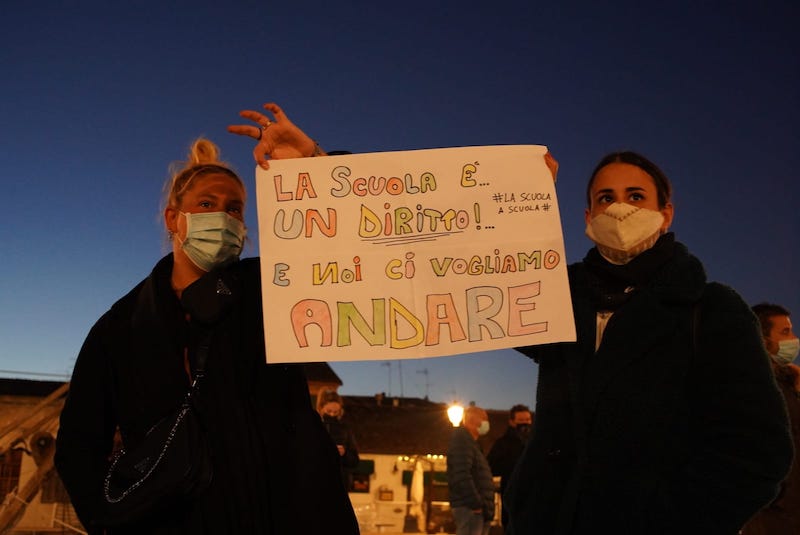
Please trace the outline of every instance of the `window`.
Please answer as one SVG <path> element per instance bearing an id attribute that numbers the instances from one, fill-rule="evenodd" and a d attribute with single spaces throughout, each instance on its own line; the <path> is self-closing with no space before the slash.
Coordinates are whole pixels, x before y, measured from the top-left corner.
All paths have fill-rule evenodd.
<path id="1" fill-rule="evenodd" d="M 370 478 L 374 471 L 374 460 L 362 459 L 352 472 L 352 481 L 348 490 L 349 492 L 362 493 L 369 493 L 370 489 Z"/>

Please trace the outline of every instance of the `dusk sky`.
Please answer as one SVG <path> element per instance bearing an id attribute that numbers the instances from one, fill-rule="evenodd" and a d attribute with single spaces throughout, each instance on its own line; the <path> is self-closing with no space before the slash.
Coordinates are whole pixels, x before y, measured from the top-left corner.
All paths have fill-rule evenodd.
<path id="1" fill-rule="evenodd" d="M 0 375 L 66 379 L 91 324 L 144 277 L 168 250 L 159 205 L 169 163 L 184 158 L 191 140 L 203 134 L 219 144 L 224 158 L 241 174 L 254 198 L 252 142 L 225 132 L 226 125 L 241 122 L 237 111 L 273 101 L 324 147 L 361 153 L 471 145 L 546 144 L 561 164 L 557 188 L 568 262 L 581 260 L 592 243 L 584 235 L 585 183 L 596 162 L 610 150 L 638 150 L 660 165 L 673 182 L 676 237 L 703 261 L 710 279 L 732 285 L 750 305 L 764 300 L 785 305 L 800 318 L 800 257 L 798 253 L 800 186 L 800 8 L 796 2 L 503 2 L 242 2 L 77 2 L 4 0 L 0 26 L 0 169 L 5 208 L 0 234 L 4 254 L 0 280 Z M 459 400 L 501 410 L 519 402 L 534 405 L 537 365 L 511 349 L 478 354 L 405 361 L 333 363 L 346 395 L 386 393 L 444 401 Z M 251 243 L 243 256 L 258 256 L 255 204 L 246 213 Z"/>

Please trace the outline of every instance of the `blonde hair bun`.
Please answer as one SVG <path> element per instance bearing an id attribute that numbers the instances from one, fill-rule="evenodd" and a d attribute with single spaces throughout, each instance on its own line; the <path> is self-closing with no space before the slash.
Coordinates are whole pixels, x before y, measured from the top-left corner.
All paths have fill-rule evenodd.
<path id="1" fill-rule="evenodd" d="M 227 166 L 219 160 L 220 151 L 216 144 L 205 138 L 198 138 L 191 145 L 186 164 L 186 168 L 197 165 L 212 164 L 223 165 Z"/>
<path id="2" fill-rule="evenodd" d="M 226 174 L 237 180 L 244 190 L 244 185 L 240 178 L 227 163 L 220 161 L 220 151 L 217 145 L 208 139 L 201 137 L 191 143 L 186 162 L 174 162 L 170 167 L 170 177 L 164 185 L 164 193 L 162 208 L 179 206 L 183 195 L 192 184 L 198 179 L 209 174 L 218 173 Z"/>

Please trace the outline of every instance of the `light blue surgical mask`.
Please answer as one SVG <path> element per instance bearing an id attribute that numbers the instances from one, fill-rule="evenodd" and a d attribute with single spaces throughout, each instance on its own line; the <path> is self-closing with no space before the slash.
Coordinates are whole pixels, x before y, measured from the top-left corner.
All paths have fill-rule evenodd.
<path id="1" fill-rule="evenodd" d="M 788 364 L 794 361 L 800 351 L 800 341 L 797 337 L 792 339 L 778 341 L 778 350 L 776 354 L 772 356 L 774 360 L 780 364 Z"/>
<path id="2" fill-rule="evenodd" d="M 481 436 L 485 435 L 489 432 L 490 428 L 490 425 L 488 420 L 483 420 L 478 427 L 477 431 Z"/>
<path id="3" fill-rule="evenodd" d="M 200 269 L 207 272 L 229 260 L 238 258 L 241 252 L 246 234 L 246 229 L 241 221 L 224 212 L 182 213 L 186 221 L 186 236 L 181 243 L 181 247 L 189 259 Z"/>

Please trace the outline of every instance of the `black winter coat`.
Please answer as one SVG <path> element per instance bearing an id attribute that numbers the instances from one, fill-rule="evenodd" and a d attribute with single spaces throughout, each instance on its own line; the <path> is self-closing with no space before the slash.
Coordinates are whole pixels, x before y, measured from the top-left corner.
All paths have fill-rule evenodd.
<path id="1" fill-rule="evenodd" d="M 796 456 L 791 469 L 782 483 L 778 497 L 749 520 L 742 531 L 742 535 L 800 535 L 800 464 Z M 794 365 L 781 365 L 773 364 L 776 379 L 785 399 L 790 419 L 795 452 L 800 451 L 800 391 L 798 391 L 798 368 Z"/>
<path id="2" fill-rule="evenodd" d="M 526 441 L 520 435 L 516 428 L 509 426 L 504 434 L 495 441 L 487 455 L 487 459 L 493 475 L 500 477 L 500 492 L 504 493 L 513 470 L 524 449 Z M 508 513 L 504 503 L 501 514 L 503 526 L 508 525 Z"/>
<path id="3" fill-rule="evenodd" d="M 510 476 L 518 459 L 521 455 L 525 446 L 525 442 L 520 436 L 516 428 L 509 426 L 504 434 L 495 441 L 490 450 L 487 457 L 493 475 L 501 477 L 500 490 L 504 491 Z"/>
<path id="4" fill-rule="evenodd" d="M 353 471 L 358 465 L 360 461 L 355 436 L 348 424 L 335 417 L 330 417 L 322 416 L 323 424 L 335 445 L 344 447 L 344 454 L 339 456 L 339 461 L 342 480 L 345 488 L 349 490 L 352 485 Z"/>
<path id="5" fill-rule="evenodd" d="M 302 368 L 295 365 L 266 365 L 265 360 L 259 265 L 258 259 L 243 260 L 219 272 L 211 272 L 184 290 L 182 304 L 171 288 L 172 254 L 159 261 L 152 274 L 118 302 L 94 325 L 82 348 L 73 373 L 70 392 L 62 413 L 55 462 L 81 521 L 91 533 L 103 533 L 104 506 L 102 484 L 117 425 L 125 444 L 135 445 L 152 425 L 177 408 L 190 384 L 184 364 L 184 353 L 192 360 L 198 341 L 212 331 L 207 370 L 198 401 L 211 441 L 214 475 L 211 485 L 194 501 L 162 512 L 138 524 L 115 529 L 110 533 L 211 534 L 359 533 L 357 523 L 340 478 L 337 452 L 312 405 Z M 232 293 L 221 305 L 218 299 L 220 279 Z"/>
<path id="6" fill-rule="evenodd" d="M 530 440 L 511 478 L 505 499 L 513 535 L 606 533 L 629 534 L 734 534 L 756 510 L 773 498 L 791 462 L 792 450 L 784 403 L 775 384 L 756 319 L 741 298 L 730 288 L 706 281 L 702 264 L 677 242 L 670 258 L 611 316 L 599 348 L 595 353 L 596 311 L 590 274 L 585 261 L 569 267 L 570 288 L 578 341 L 519 349 L 539 362 L 536 416 Z"/>

